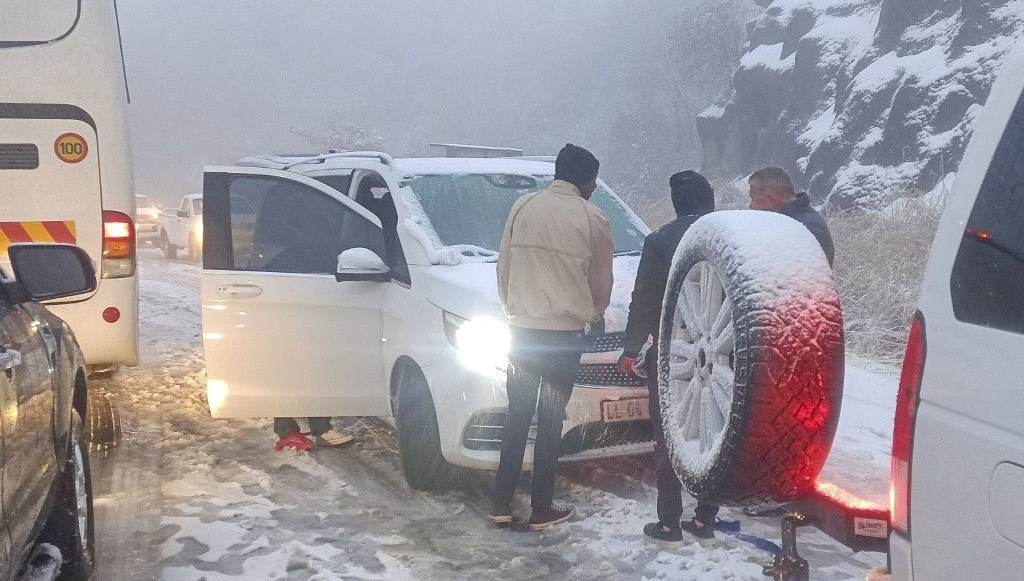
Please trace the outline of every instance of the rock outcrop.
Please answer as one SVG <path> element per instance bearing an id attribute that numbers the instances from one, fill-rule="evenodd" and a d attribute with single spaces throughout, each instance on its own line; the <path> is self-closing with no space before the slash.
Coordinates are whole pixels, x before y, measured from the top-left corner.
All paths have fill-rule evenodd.
<path id="1" fill-rule="evenodd" d="M 697 124 L 705 152 L 705 171 L 725 177 L 735 177 L 767 164 L 783 165 L 819 201 L 826 200 L 841 207 L 883 208 L 901 197 L 911 197 L 929 191 L 957 166 L 1000 67 L 1024 65 L 1024 0 L 762 0 L 766 12 L 748 25 L 748 43 L 734 77 L 733 91 L 727 102 L 709 108 L 698 116 Z"/>

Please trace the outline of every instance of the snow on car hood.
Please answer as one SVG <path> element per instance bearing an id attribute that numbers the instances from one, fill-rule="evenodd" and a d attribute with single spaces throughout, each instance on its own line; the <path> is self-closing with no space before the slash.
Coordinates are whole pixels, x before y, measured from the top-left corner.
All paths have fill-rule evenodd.
<path id="1" fill-rule="evenodd" d="M 464 318 L 490 316 L 505 319 L 498 294 L 495 263 L 466 263 L 452 265 L 437 265 L 424 268 L 423 274 L 416 284 L 422 284 L 428 300 L 439 308 Z M 637 256 L 621 256 L 614 259 L 614 281 L 611 303 L 606 313 L 606 332 L 624 331 L 639 260 Z"/>

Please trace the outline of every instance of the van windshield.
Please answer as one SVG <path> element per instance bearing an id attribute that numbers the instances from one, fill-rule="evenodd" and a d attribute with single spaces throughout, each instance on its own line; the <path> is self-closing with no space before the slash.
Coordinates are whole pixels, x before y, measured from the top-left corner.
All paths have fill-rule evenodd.
<path id="1" fill-rule="evenodd" d="M 523 195 L 545 189 L 553 180 L 553 176 L 531 176 L 500 174 L 455 174 L 451 175 L 424 175 L 411 177 L 404 183 L 412 189 L 444 246 L 470 245 L 498 252 L 506 221 L 514 202 Z M 601 183 L 590 200 L 605 213 L 609 220 L 616 255 L 639 253 L 642 249 L 645 235 L 637 221 L 618 198 Z"/>

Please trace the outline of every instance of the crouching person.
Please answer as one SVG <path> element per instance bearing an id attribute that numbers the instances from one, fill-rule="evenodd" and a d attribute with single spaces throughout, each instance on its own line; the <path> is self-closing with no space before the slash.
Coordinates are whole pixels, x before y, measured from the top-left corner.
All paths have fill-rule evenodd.
<path id="1" fill-rule="evenodd" d="M 589 324 L 599 327 L 611 296 L 613 248 L 608 219 L 602 211 L 588 201 L 596 187 L 599 162 L 588 150 L 570 144 L 561 150 L 556 161 L 555 180 L 546 190 L 522 197 L 513 205 L 502 239 L 497 269 L 499 294 L 512 327 L 512 344 L 507 381 L 508 407 L 503 432 L 500 460 L 494 486 L 490 519 L 499 525 L 513 522 L 511 505 L 521 472 L 531 422 L 536 411 L 537 431 L 533 462 L 531 530 L 540 530 L 570 518 L 574 509 L 553 505 L 553 488 L 560 448 L 563 422 L 582 354 L 584 328 Z"/>

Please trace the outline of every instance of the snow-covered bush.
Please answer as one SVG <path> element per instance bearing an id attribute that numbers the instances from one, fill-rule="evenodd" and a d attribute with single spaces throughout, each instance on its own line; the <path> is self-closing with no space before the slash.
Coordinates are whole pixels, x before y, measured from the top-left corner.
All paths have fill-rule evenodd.
<path id="1" fill-rule="evenodd" d="M 836 254 L 834 266 L 836 283 L 840 294 L 846 327 L 847 351 L 852 354 L 899 363 L 902 357 L 910 322 L 915 310 L 920 287 L 930 248 L 942 211 L 943 197 L 926 196 L 918 199 L 918 203 L 898 204 L 882 212 L 854 210 L 833 211 L 826 217 L 835 242 Z"/>

